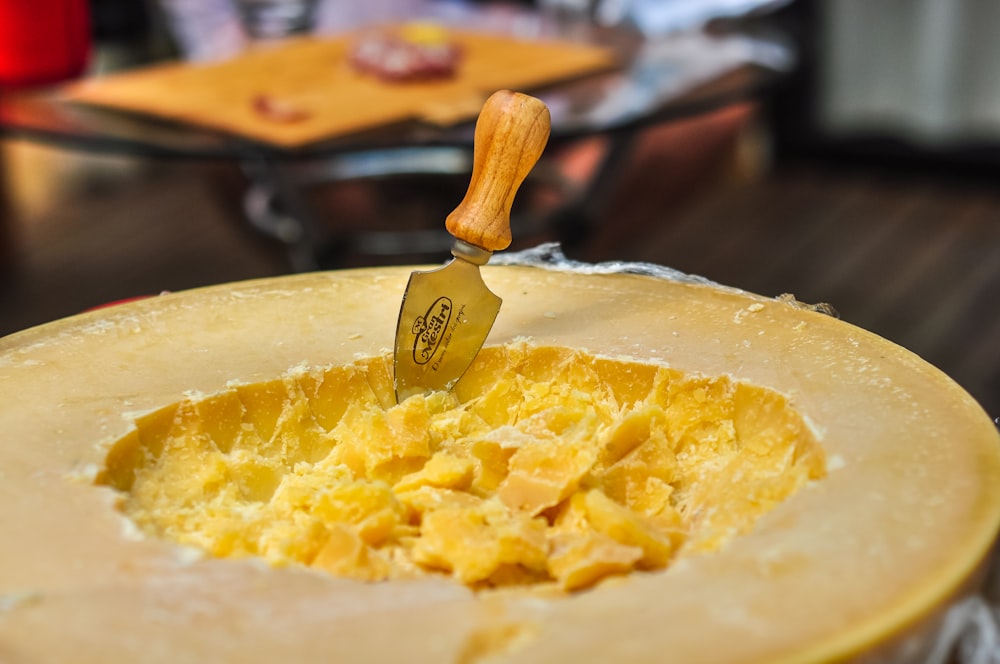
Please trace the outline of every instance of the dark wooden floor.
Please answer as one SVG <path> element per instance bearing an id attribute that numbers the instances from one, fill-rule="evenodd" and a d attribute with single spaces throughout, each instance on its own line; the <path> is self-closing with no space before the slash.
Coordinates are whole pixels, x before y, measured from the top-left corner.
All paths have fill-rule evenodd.
<path id="1" fill-rule="evenodd" d="M 993 417 L 1000 415 L 1000 192 L 996 187 L 937 176 L 894 173 L 811 164 L 784 165 L 757 181 L 690 189 L 682 197 L 657 185 L 657 175 L 670 164 L 641 164 L 629 179 L 633 188 L 614 197 L 595 234 L 569 252 L 572 257 L 591 260 L 624 259 L 656 262 L 765 295 L 791 293 L 804 302 L 828 302 L 847 320 L 905 346 L 947 372 L 975 396 Z M 0 335 L 122 298 L 288 272 L 282 253 L 243 227 L 230 195 L 221 195 L 217 165 L 168 163 L 145 168 L 114 182 L 80 189 L 47 214 L 18 222 L 17 261 L 0 288 Z"/>

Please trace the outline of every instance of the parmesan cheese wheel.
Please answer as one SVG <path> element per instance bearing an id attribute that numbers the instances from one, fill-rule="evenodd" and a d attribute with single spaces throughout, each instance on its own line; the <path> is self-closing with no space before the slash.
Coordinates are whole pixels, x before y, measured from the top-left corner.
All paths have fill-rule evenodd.
<path id="1" fill-rule="evenodd" d="M 950 603 L 975 587 L 1000 524 L 1000 436 L 976 402 L 939 371 L 897 345 L 834 318 L 784 302 L 716 287 L 625 274 L 591 275 L 528 267 L 486 266 L 483 278 L 505 301 L 485 350 L 451 398 L 469 403 L 490 389 L 490 361 L 520 353 L 540 392 L 570 380 L 546 369 L 546 357 L 575 358 L 563 367 L 604 367 L 611 401 L 659 408 L 631 377 L 615 377 L 613 367 L 648 367 L 683 386 L 687 405 L 675 414 L 700 432 L 741 412 L 726 443 L 750 454 L 780 437 L 771 424 L 784 421 L 802 443 L 788 446 L 785 457 L 813 459 L 798 479 L 746 520 L 715 520 L 729 531 L 697 531 L 693 524 L 707 512 L 732 516 L 750 495 L 744 470 L 715 476 L 735 488 L 724 502 L 680 502 L 684 538 L 662 540 L 640 528 L 653 492 L 629 504 L 598 458 L 623 440 L 606 433 L 600 448 L 574 447 L 566 469 L 526 455 L 489 475 L 460 453 L 405 452 L 422 460 L 323 499 L 333 512 L 408 492 L 410 508 L 428 497 L 427 487 L 454 489 L 536 520 L 520 540 L 540 546 L 517 564 L 533 569 L 532 582 L 489 583 L 474 557 L 456 562 L 443 544 L 467 518 L 456 512 L 398 525 L 399 511 L 370 511 L 324 534 L 325 549 L 300 560 L 294 554 L 225 556 L 189 521 L 146 521 L 137 506 L 167 516 L 218 492 L 241 490 L 246 503 L 266 501 L 290 476 L 305 477 L 331 450 L 273 433 L 307 428 L 285 424 L 308 410 L 324 436 L 359 398 L 345 382 L 324 397 L 335 415 L 285 395 L 269 402 L 272 387 L 362 366 L 367 373 L 367 412 L 380 413 L 413 406 L 381 401 L 400 297 L 412 268 L 379 268 L 302 275 L 216 286 L 112 307 L 34 328 L 0 341 L 0 662 L 280 661 L 537 662 L 567 661 L 812 662 L 917 653 Z M 357 568 L 392 541 L 403 551 L 417 534 L 426 535 L 404 567 L 417 573 L 335 574 L 352 554 Z M 575 519 L 589 519 L 601 536 L 583 547 L 601 561 L 589 567 L 557 547 L 546 564 L 544 542 L 560 542 Z M 721 458 L 708 445 L 719 435 L 699 433 L 695 444 L 675 437 L 671 453 L 699 450 L 691 467 L 708 469 Z M 373 443 L 364 443 L 342 464 L 357 476 Z M 279 445 L 270 459 L 285 459 L 274 477 L 255 446 Z M 656 415 L 615 426 L 649 431 Z M 192 422 L 203 438 L 166 433 Z M 229 440 L 192 457 L 199 440 Z M 166 461 L 182 473 L 151 476 Z M 563 529 L 547 541 L 545 518 Z M 244 416 L 227 415 L 226 404 L 239 402 Z M 477 480 L 497 493 L 472 495 Z M 597 403 L 585 389 L 579 403 Z"/>

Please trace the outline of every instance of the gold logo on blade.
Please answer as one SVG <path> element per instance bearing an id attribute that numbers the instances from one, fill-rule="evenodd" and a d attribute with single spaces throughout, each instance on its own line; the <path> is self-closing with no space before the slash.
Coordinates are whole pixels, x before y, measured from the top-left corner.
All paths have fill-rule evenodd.
<path id="1" fill-rule="evenodd" d="M 447 329 L 451 318 L 453 307 L 451 299 L 446 297 L 440 297 L 433 302 L 424 315 L 416 318 L 413 324 L 411 331 L 414 336 L 413 360 L 418 365 L 425 365 L 432 359 L 440 346 L 444 337 L 443 333 Z"/>

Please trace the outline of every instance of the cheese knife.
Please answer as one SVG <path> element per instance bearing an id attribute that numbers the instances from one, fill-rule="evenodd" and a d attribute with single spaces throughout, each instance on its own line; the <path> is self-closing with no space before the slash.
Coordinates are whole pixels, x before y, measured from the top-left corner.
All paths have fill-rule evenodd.
<path id="1" fill-rule="evenodd" d="M 474 136 L 473 165 L 469 187 L 462 201 L 446 218 L 445 226 L 454 239 L 451 251 L 453 258 L 446 266 L 433 270 L 412 272 L 404 293 L 397 323 L 394 351 L 394 384 L 397 402 L 415 394 L 438 390 L 450 390 L 466 371 L 486 340 L 500 309 L 501 299 L 489 290 L 481 276 L 480 266 L 487 263 L 493 252 L 507 248 L 511 244 L 510 211 L 516 192 L 542 154 L 550 133 L 549 110 L 542 101 L 522 93 L 502 89 L 487 99 L 477 119 Z"/>

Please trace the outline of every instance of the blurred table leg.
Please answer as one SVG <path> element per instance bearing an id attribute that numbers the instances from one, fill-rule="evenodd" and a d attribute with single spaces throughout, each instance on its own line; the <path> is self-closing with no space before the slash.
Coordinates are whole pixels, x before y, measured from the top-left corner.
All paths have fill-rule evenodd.
<path id="1" fill-rule="evenodd" d="M 0 284 L 6 281 L 13 271 L 16 258 L 16 254 L 14 250 L 15 222 L 13 210 L 8 193 L 8 187 L 6 179 L 6 172 L 2 155 L 0 155 Z"/>

